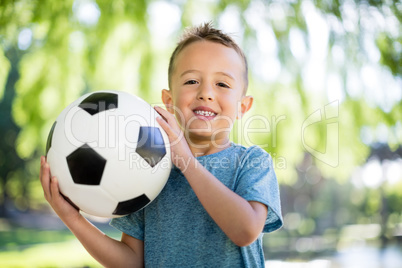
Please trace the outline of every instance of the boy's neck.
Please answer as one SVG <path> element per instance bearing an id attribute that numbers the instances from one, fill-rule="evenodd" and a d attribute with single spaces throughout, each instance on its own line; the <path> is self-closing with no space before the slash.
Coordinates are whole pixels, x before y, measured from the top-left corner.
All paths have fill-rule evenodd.
<path id="1" fill-rule="evenodd" d="M 228 137 L 227 138 L 220 140 L 213 140 L 215 141 L 207 140 L 196 140 L 192 139 L 188 141 L 189 146 L 192 153 L 195 157 L 213 154 L 221 151 L 229 147 L 230 147 L 230 141 Z"/>

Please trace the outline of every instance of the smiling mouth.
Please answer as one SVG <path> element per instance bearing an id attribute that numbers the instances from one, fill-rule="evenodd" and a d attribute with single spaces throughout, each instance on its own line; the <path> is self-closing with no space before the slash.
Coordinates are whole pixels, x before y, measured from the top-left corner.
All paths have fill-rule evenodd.
<path id="1" fill-rule="evenodd" d="M 193 110 L 194 114 L 198 117 L 197 118 L 204 120 L 210 120 L 216 117 L 217 113 L 214 112 L 210 110 L 204 109 L 199 109 L 195 108 L 197 109 Z"/>
<path id="2" fill-rule="evenodd" d="M 209 117 L 213 116 L 217 116 L 215 115 L 217 114 L 209 111 L 198 110 L 195 110 L 194 113 L 198 115 L 205 116 L 211 116 Z"/>

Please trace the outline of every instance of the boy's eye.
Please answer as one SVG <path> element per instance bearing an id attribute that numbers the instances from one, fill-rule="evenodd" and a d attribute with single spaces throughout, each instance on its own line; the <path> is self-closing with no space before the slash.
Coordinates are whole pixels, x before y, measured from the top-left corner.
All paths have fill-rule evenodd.
<path id="1" fill-rule="evenodd" d="M 216 84 L 218 85 L 217 86 L 226 88 L 230 88 L 230 86 L 224 83 L 220 82 Z"/>
<path id="2" fill-rule="evenodd" d="M 189 80 L 187 81 L 183 84 L 190 85 L 197 84 L 197 81 L 195 80 Z"/>

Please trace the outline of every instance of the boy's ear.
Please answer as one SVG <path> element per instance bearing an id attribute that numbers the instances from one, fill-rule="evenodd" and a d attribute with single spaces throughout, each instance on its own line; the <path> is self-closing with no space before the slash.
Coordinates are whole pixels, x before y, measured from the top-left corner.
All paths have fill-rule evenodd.
<path id="1" fill-rule="evenodd" d="M 240 101 L 240 106 L 238 112 L 237 119 L 241 119 L 246 112 L 252 107 L 253 101 L 253 97 L 251 96 L 243 96 L 241 102 Z"/>
<path id="2" fill-rule="evenodd" d="M 162 92 L 162 100 L 166 108 L 170 113 L 174 114 L 173 101 L 171 93 L 171 91 L 166 89 L 163 89 Z"/>

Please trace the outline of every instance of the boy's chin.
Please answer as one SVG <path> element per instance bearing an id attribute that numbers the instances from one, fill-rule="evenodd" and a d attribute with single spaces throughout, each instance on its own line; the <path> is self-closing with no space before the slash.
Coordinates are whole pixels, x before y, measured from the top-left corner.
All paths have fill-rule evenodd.
<path id="1" fill-rule="evenodd" d="M 193 142 L 208 142 L 222 140 L 226 140 L 229 136 L 229 132 L 225 131 L 216 131 L 212 132 L 207 130 L 197 129 L 199 130 L 189 131 L 186 133 L 188 138 Z"/>

